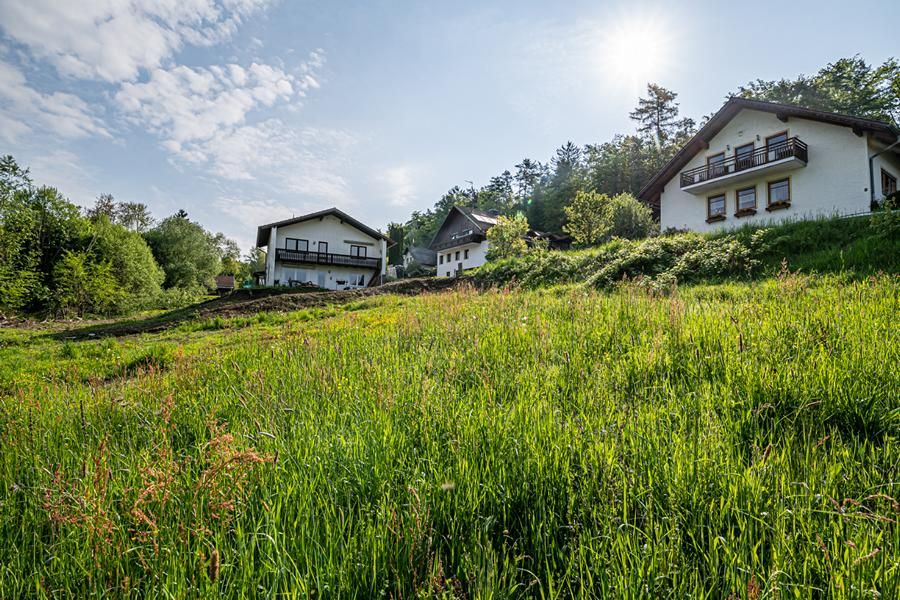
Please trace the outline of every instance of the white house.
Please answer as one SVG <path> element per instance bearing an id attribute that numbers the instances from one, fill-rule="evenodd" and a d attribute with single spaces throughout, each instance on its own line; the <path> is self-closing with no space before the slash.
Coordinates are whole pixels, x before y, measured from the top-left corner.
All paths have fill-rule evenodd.
<path id="1" fill-rule="evenodd" d="M 900 130 L 887 123 L 782 104 L 732 97 L 639 193 L 639 197 L 651 206 L 659 217 L 661 229 L 673 228 L 700 231 L 737 227 L 749 223 L 773 222 L 814 217 L 868 212 L 872 203 L 895 191 L 900 173 Z"/>
<path id="2" fill-rule="evenodd" d="M 462 271 L 484 265 L 487 259 L 488 243 L 486 236 L 487 231 L 497 223 L 497 214 L 456 206 L 450 210 L 429 247 L 437 253 L 437 277 L 451 277 Z"/>
<path id="3" fill-rule="evenodd" d="M 267 251 L 264 283 L 269 286 L 311 284 L 331 290 L 355 289 L 379 284 L 385 275 L 388 246 L 394 244 L 386 236 L 335 208 L 325 210 L 282 221 L 259 226 L 256 247 L 266 247 Z"/>

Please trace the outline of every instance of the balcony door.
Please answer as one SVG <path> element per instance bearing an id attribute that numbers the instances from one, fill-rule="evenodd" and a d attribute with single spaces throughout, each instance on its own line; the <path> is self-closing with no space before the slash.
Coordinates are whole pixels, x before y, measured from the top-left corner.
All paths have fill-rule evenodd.
<path id="1" fill-rule="evenodd" d="M 783 132 L 766 138 L 767 156 L 768 162 L 776 161 L 789 156 L 790 154 L 787 146 L 788 136 L 787 132 Z"/>
<path id="2" fill-rule="evenodd" d="M 750 168 L 753 166 L 753 159 L 754 145 L 752 142 L 742 146 L 735 147 L 735 154 L 736 170 L 742 170 Z"/>
<path id="3" fill-rule="evenodd" d="M 725 153 L 720 153 L 715 155 L 707 157 L 707 169 L 708 179 L 719 177 L 726 173 L 724 164 L 725 158 Z"/>

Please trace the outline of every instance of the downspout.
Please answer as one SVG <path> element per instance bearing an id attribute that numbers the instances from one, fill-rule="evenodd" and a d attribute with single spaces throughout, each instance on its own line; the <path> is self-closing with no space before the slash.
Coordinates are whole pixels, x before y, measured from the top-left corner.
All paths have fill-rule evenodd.
<path id="1" fill-rule="evenodd" d="M 870 196 L 870 206 L 875 200 L 874 173 L 874 159 L 900 144 L 900 135 L 898 135 L 897 139 L 891 144 L 882 150 L 869 156 Z"/>

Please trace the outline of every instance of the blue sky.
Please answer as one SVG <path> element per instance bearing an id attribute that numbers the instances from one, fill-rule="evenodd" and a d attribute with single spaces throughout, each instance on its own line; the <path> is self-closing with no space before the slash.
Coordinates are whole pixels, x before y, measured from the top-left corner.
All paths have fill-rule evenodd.
<path id="1" fill-rule="evenodd" d="M 0 154 L 13 154 L 42 183 L 54 185 L 76 203 L 88 206 L 99 193 L 111 193 L 119 200 L 146 202 L 159 219 L 181 208 L 210 229 L 226 233 L 248 248 L 259 224 L 334 205 L 378 228 L 431 205 L 451 186 L 471 180 L 476 186 L 527 157 L 544 161 L 564 142 L 601 142 L 634 128 L 627 115 L 649 80 L 678 91 L 683 115 L 698 118 L 717 109 L 727 94 L 748 81 L 811 74 L 830 61 L 859 53 L 872 64 L 898 53 L 895 28 L 900 19 L 900 2 L 644 2 L 520 1 L 512 2 L 217 0 L 0 0 Z"/>

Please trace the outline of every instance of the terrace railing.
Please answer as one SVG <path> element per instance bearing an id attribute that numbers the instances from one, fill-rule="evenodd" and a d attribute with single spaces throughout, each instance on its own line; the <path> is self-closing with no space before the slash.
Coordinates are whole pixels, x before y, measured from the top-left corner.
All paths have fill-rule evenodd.
<path id="1" fill-rule="evenodd" d="M 765 146 L 752 152 L 730 157 L 722 161 L 714 162 L 682 172 L 679 185 L 683 188 L 730 175 L 753 168 L 780 161 L 787 158 L 796 158 L 806 163 L 808 159 L 808 149 L 806 144 L 796 137 L 792 137 L 782 142 Z"/>
<path id="2" fill-rule="evenodd" d="M 360 267 L 375 269 L 380 269 L 381 263 L 381 258 L 371 257 L 363 257 L 343 254 L 309 251 L 303 251 L 283 249 L 280 248 L 276 250 L 276 260 L 284 262 Z"/>

